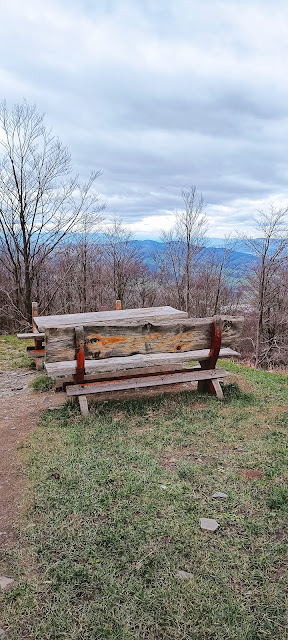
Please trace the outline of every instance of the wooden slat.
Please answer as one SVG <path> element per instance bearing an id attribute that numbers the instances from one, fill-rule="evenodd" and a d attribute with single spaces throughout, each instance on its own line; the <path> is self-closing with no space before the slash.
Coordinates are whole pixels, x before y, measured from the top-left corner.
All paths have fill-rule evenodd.
<path id="1" fill-rule="evenodd" d="M 103 325 L 84 325 L 85 345 L 85 359 L 97 359 L 117 357 L 128 357 L 137 354 L 148 354 L 182 352 L 210 348 L 213 318 L 186 318 L 182 320 L 169 318 L 169 320 L 158 322 L 147 321 L 142 319 L 132 319 L 120 322 L 108 321 Z M 72 327 L 48 328 L 45 333 L 46 353 L 46 362 L 70 361 L 75 359 L 76 355 L 75 333 Z M 244 321 L 244 317 L 222 316 L 222 346 L 234 348 L 241 334 Z M 120 311 L 115 313 L 119 315 Z"/>
<path id="2" fill-rule="evenodd" d="M 218 379 L 214 380 L 216 379 L 212 380 L 212 384 L 214 388 L 216 396 L 220 399 L 223 399 L 224 395 L 223 396 L 223 391 L 220 384 L 219 380 Z"/>
<path id="3" fill-rule="evenodd" d="M 111 358 L 100 360 L 85 360 L 85 371 L 87 375 L 96 374 L 104 374 L 108 372 L 116 372 L 128 370 L 140 370 L 143 368 L 165 366 L 178 366 L 186 362 L 207 360 L 209 353 L 209 349 L 204 349 L 185 352 L 167 353 L 141 355 L 141 354 L 123 358 Z M 45 367 L 48 375 L 53 377 L 66 376 L 73 376 L 76 372 L 76 360 L 71 361 L 67 361 L 51 363 L 45 363 Z M 228 348 L 224 348 L 220 350 L 219 357 L 223 359 L 241 356 L 238 352 Z"/>
<path id="4" fill-rule="evenodd" d="M 84 416 L 88 416 L 89 415 L 89 411 L 88 406 L 87 399 L 85 395 L 84 395 L 79 396 L 79 402 L 81 414 Z"/>
<path id="5" fill-rule="evenodd" d="M 35 332 L 33 333 L 29 333 L 17 334 L 17 338 L 22 339 L 41 339 L 39 338 L 44 339 L 45 337 L 45 333 L 41 333 Z"/>
<path id="6" fill-rule="evenodd" d="M 32 347 L 30 349 L 28 346 L 27 351 L 27 356 L 31 358 L 44 358 L 45 356 L 45 349 L 37 350 Z"/>
<path id="7" fill-rule="evenodd" d="M 216 369 L 212 370 L 204 370 L 184 372 L 164 375 L 139 378 L 131 378 L 127 380 L 120 380 L 109 382 L 104 382 L 88 383 L 81 385 L 72 385 L 66 387 L 66 392 L 68 397 L 84 395 L 117 391 L 124 390 L 158 386 L 188 382 L 193 382 L 204 379 L 221 379 L 230 374 L 223 369 Z"/>
<path id="8" fill-rule="evenodd" d="M 76 314 L 71 314 L 48 316 L 39 316 L 34 318 L 35 323 L 39 331 L 44 331 L 48 328 L 53 328 L 65 326 L 73 327 L 77 325 L 90 325 L 102 323 L 106 323 L 108 321 L 117 321 L 121 322 L 121 320 L 142 318 L 148 320 L 150 318 L 156 318 L 159 320 L 164 319 L 168 316 L 172 316 L 175 318 L 183 318 L 188 317 L 187 313 L 168 306 L 163 306 L 161 307 L 154 307 L 134 309 L 117 310 L 100 312 L 95 312 Z"/>

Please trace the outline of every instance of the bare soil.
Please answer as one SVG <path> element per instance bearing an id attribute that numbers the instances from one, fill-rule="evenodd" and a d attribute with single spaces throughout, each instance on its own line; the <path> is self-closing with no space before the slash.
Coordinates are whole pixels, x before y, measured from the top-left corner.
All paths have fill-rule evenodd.
<path id="1" fill-rule="evenodd" d="M 17 536 L 17 521 L 19 514 L 20 492 L 23 487 L 23 475 L 17 449 L 30 432 L 36 429 L 41 412 L 45 409 L 55 407 L 65 403 L 66 395 L 62 392 L 47 391 L 43 393 L 34 391 L 28 386 L 37 374 L 28 370 L 0 371 L 0 438 L 1 444 L 0 467 L 0 547 L 8 548 L 12 546 Z"/>

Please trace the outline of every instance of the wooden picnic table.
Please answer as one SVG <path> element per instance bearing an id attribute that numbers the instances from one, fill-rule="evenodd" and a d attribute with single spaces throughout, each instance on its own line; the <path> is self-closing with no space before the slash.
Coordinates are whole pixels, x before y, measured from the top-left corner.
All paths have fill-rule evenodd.
<path id="1" fill-rule="evenodd" d="M 228 316 L 209 318 L 189 318 L 187 313 L 168 306 L 121 310 L 116 302 L 116 310 L 108 311 L 35 317 L 34 322 L 37 332 L 45 332 L 45 367 L 48 374 L 54 377 L 73 376 L 73 385 L 66 386 L 67 396 L 78 396 L 82 415 L 88 415 L 87 395 L 113 391 L 136 389 L 197 381 L 199 390 L 216 394 L 219 398 L 224 397 L 219 381 L 229 374 L 223 369 L 216 369 L 217 357 L 236 357 L 240 354 L 232 347 L 242 330 L 243 318 Z M 200 366 L 194 367 L 192 363 L 194 359 L 199 361 Z M 183 370 L 186 361 L 189 365 Z"/>

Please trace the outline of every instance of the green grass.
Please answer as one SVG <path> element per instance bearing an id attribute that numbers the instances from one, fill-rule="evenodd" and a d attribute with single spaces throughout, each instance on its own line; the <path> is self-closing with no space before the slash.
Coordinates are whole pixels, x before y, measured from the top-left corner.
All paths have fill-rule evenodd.
<path id="1" fill-rule="evenodd" d="M 52 377 L 45 375 L 38 375 L 31 383 L 30 385 L 33 390 L 38 391 L 45 391 L 50 389 L 54 387 L 55 385 L 56 379 Z"/>
<path id="2" fill-rule="evenodd" d="M 192 392 L 146 399 L 104 403 L 93 407 L 88 418 L 81 418 L 77 405 L 70 405 L 43 413 L 39 428 L 22 446 L 29 490 L 26 496 L 19 546 L 5 555 L 1 570 L 17 578 L 16 586 L 2 596 L 1 626 L 7 627 L 9 639 L 124 640 L 276 640 L 288 639 L 287 612 L 288 424 L 282 417 L 288 415 L 288 378 L 279 374 L 261 373 L 226 362 L 235 379 L 224 387 L 224 402 Z M 213 534 L 201 532 L 199 522 L 200 517 L 215 518 L 221 527 Z M 215 490 L 228 493 L 227 501 L 212 500 Z M 176 576 L 180 569 L 192 574 L 186 581 Z M 258 477 L 248 477 L 251 470 L 258 473 Z"/>
<path id="3" fill-rule="evenodd" d="M 28 340 L 19 340 L 16 335 L 0 335 L 0 370 L 12 370 L 16 367 L 33 368 L 34 366 L 34 359 L 28 358 L 26 350 L 27 346 L 32 346 L 34 341 Z"/>

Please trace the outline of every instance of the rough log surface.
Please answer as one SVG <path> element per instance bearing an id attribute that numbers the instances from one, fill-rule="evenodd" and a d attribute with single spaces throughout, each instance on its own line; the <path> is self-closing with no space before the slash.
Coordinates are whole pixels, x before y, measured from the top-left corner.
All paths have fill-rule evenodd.
<path id="1" fill-rule="evenodd" d="M 41 339 L 39 338 L 44 339 L 45 335 L 45 333 L 41 333 L 36 332 L 32 333 L 29 333 L 17 334 L 17 338 L 20 339 Z"/>
<path id="2" fill-rule="evenodd" d="M 163 319 L 164 321 L 166 317 L 183 318 L 189 317 L 187 313 L 168 306 L 154 307 L 134 309 L 106 311 L 102 312 L 96 312 L 73 314 L 42 316 L 34 317 L 35 324 L 39 331 L 44 331 L 49 328 L 54 328 L 68 326 L 73 327 L 77 325 L 96 325 L 106 323 L 107 321 L 122 322 L 122 320 L 137 319 L 143 318 L 149 321 L 149 318 L 153 319 L 157 318 L 157 322 Z"/>
<path id="3" fill-rule="evenodd" d="M 192 318 L 176 319 L 171 319 L 164 321 L 153 321 L 138 319 L 115 322 L 111 320 L 99 325 L 84 325 L 85 360 L 93 359 L 97 360 L 107 358 L 129 356 L 137 354 L 149 354 L 183 352 L 210 348 L 213 318 L 196 319 Z M 46 361 L 50 362 L 73 361 L 76 357 L 76 344 L 74 327 L 49 328 L 45 331 Z M 221 316 L 222 330 L 222 347 L 228 347 L 235 348 L 242 332 L 244 317 Z M 116 311 L 117 316 L 122 312 Z"/>
<path id="4" fill-rule="evenodd" d="M 163 375 L 140 378 L 133 378 L 108 382 L 86 383 L 82 385 L 77 385 L 67 386 L 66 391 L 68 397 L 84 395 L 85 396 L 89 394 L 110 392 L 128 389 L 135 389 L 147 387 L 160 386 L 170 384 L 176 384 L 186 382 L 192 382 L 204 379 L 221 379 L 230 374 L 223 369 L 215 369 L 213 370 L 204 370 L 175 373 Z"/>
<path id="5" fill-rule="evenodd" d="M 99 360 L 85 360 L 85 371 L 87 375 L 98 374 L 116 373 L 122 371 L 136 370 L 140 372 L 143 369 L 152 367 L 154 368 L 164 366 L 180 366 L 186 362 L 192 361 L 196 361 L 200 362 L 207 359 L 209 355 L 209 349 L 203 349 L 194 351 L 158 354 L 138 355 L 122 358 L 110 358 Z M 76 372 L 76 360 L 68 361 L 45 363 L 45 367 L 48 375 L 53 377 L 68 376 L 73 376 Z M 222 358 L 239 357 L 240 353 L 229 348 L 222 348 L 218 357 Z"/>

